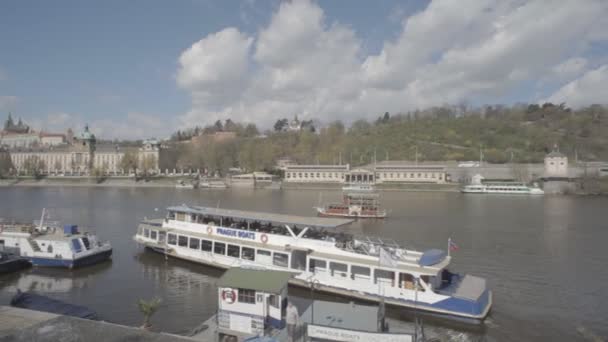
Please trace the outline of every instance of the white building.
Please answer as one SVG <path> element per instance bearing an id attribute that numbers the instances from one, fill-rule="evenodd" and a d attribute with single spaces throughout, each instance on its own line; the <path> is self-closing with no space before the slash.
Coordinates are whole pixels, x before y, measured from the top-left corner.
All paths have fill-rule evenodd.
<path id="1" fill-rule="evenodd" d="M 569 177 L 568 157 L 556 150 L 557 149 L 547 155 L 544 160 L 544 169 L 545 177 Z"/>
<path id="2" fill-rule="evenodd" d="M 351 169 L 349 164 L 341 165 L 285 165 L 285 181 L 295 183 L 356 183 L 371 184 L 394 183 L 432 183 L 441 184 L 447 182 L 447 175 L 445 167 L 440 165 L 418 165 L 404 162 L 394 161 L 387 161 Z"/>

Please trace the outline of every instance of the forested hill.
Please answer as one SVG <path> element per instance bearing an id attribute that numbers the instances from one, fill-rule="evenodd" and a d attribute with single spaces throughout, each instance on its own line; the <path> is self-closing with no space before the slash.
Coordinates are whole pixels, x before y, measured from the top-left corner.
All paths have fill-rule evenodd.
<path id="1" fill-rule="evenodd" d="M 304 129 L 298 132 L 269 131 L 262 138 L 240 134 L 230 142 L 208 143 L 201 147 L 191 144 L 175 144 L 174 162 L 180 167 L 192 167 L 224 170 L 235 165 L 248 170 L 270 169 L 278 158 L 289 157 L 300 163 L 337 163 L 341 161 L 355 166 L 372 162 L 375 153 L 377 160 L 414 160 L 418 150 L 418 161 L 478 160 L 482 148 L 484 160 L 495 163 L 518 162 L 542 162 L 544 155 L 556 146 L 572 159 L 577 154 L 579 160 L 608 160 L 608 108 L 596 105 L 574 110 L 561 105 L 546 104 L 542 105 L 491 106 L 476 110 L 471 110 L 455 107 L 442 107 L 396 115 L 386 113 L 373 122 L 359 120 L 347 128 L 340 122 L 334 122 L 322 128 Z"/>

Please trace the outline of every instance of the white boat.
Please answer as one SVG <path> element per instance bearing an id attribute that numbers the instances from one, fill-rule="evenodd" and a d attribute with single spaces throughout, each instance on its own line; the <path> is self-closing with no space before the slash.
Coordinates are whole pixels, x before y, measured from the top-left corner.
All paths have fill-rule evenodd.
<path id="1" fill-rule="evenodd" d="M 535 195 L 543 195 L 544 191 L 536 186 L 528 186 L 524 183 L 514 182 L 488 182 L 480 184 L 474 184 L 466 185 L 460 192 L 467 193 L 492 194 L 512 194 Z"/>
<path id="2" fill-rule="evenodd" d="M 308 288 L 312 282 L 321 291 L 372 301 L 383 301 L 389 305 L 411 308 L 459 319 L 479 321 L 486 317 L 492 305 L 492 293 L 486 286 L 485 279 L 469 275 L 458 275 L 446 270 L 452 260 L 450 254 L 436 249 L 423 252 L 402 248 L 393 241 L 376 238 L 355 236 L 337 232 L 336 228 L 349 224 L 352 220 L 331 218 L 305 217 L 183 205 L 168 208 L 168 213 L 165 219 L 141 221 L 134 239 L 137 243 L 170 256 L 225 269 L 232 267 L 252 267 L 293 272 L 292 284 Z"/>
<path id="3" fill-rule="evenodd" d="M 195 187 L 194 183 L 190 182 L 187 182 L 183 180 L 181 180 L 176 183 L 176 188 L 181 189 L 194 189 Z"/>
<path id="4" fill-rule="evenodd" d="M 201 180 L 199 183 L 199 188 L 204 189 L 214 189 L 212 188 L 219 189 L 223 189 L 227 188 L 227 186 L 225 182 L 221 180 Z"/>
<path id="5" fill-rule="evenodd" d="M 76 225 L 66 225 L 62 226 L 57 222 L 45 221 L 45 211 L 43 211 L 42 220 L 33 224 L 6 224 L 0 225 L 0 240 L 4 247 L 16 251 L 22 257 L 26 258 L 35 266 L 61 267 L 72 268 L 89 265 L 104 261 L 110 258 L 112 253 L 112 248 L 109 242 L 101 242 L 96 235 L 88 232 L 81 232 Z"/>
<path id="6" fill-rule="evenodd" d="M 375 190 L 374 186 L 370 184 L 364 184 L 353 183 L 345 185 L 341 189 L 345 192 L 374 192 Z"/>

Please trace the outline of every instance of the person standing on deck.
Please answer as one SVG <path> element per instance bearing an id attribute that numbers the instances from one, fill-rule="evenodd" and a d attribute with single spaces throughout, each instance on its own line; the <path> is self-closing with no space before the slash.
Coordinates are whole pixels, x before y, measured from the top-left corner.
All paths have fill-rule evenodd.
<path id="1" fill-rule="evenodd" d="M 299 320 L 299 314 L 295 305 L 290 301 L 287 308 L 286 312 L 286 316 L 287 332 L 288 337 L 287 342 L 294 342 L 296 339 L 296 328 L 298 324 Z"/>

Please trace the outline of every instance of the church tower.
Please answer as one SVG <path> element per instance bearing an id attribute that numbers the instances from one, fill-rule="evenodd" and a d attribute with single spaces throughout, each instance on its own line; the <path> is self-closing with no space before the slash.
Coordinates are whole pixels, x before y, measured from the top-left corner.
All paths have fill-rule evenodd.
<path id="1" fill-rule="evenodd" d="M 75 144 L 79 150 L 83 153 L 85 157 L 83 161 L 86 165 L 86 169 L 90 172 L 94 166 L 94 161 L 96 146 L 96 136 L 89 131 L 89 126 L 85 125 L 84 133 L 82 132 L 78 140 Z"/>

